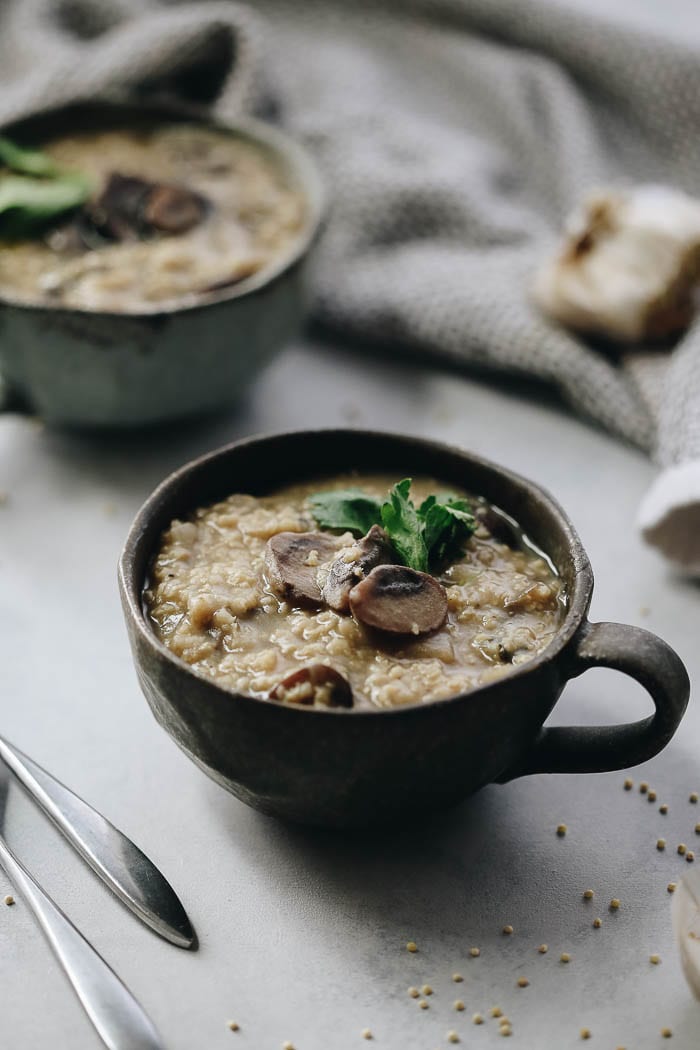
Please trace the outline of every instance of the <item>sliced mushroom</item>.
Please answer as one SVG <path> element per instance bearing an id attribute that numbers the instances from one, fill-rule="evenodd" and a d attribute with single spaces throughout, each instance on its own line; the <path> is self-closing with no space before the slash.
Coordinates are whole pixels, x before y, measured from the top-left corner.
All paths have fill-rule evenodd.
<path id="1" fill-rule="evenodd" d="M 112 173 L 102 193 L 96 202 L 86 207 L 85 218 L 94 231 L 103 238 L 120 241 L 132 240 L 158 233 L 178 234 L 186 232 L 203 219 L 207 209 L 207 203 L 203 197 L 186 187 L 156 183 L 137 177 Z"/>
<path id="2" fill-rule="evenodd" d="M 351 612 L 363 624 L 392 634 L 421 635 L 438 629 L 445 623 L 448 607 L 446 589 L 431 575 L 400 565 L 380 565 L 373 569 L 368 576 L 352 589 L 349 596 Z"/>
<path id="3" fill-rule="evenodd" d="M 345 678 L 332 667 L 322 664 L 313 664 L 292 673 L 275 686 L 269 695 L 271 699 L 284 703 L 308 706 L 339 707 L 352 708 L 353 702 L 351 687 Z"/>
<path id="4" fill-rule="evenodd" d="M 108 239 L 120 241 L 137 239 L 139 233 L 141 208 L 146 194 L 151 184 L 141 178 L 112 173 L 100 196 L 95 203 L 86 207 L 86 214 L 91 224 L 100 235 Z"/>
<path id="5" fill-rule="evenodd" d="M 407 641 L 401 639 L 402 652 L 408 659 L 436 659 L 446 664 L 453 664 L 455 660 L 454 644 L 447 630 L 438 633 Z"/>
<path id="6" fill-rule="evenodd" d="M 303 603 L 322 604 L 321 590 L 318 581 L 319 565 L 330 560 L 340 547 L 341 541 L 334 536 L 316 532 L 305 533 L 281 532 L 272 536 L 268 541 L 265 552 L 265 562 L 273 587 L 286 598 L 294 603 Z"/>
<path id="7" fill-rule="evenodd" d="M 385 531 L 378 525 L 374 525 L 362 539 L 342 552 L 332 564 L 327 578 L 322 589 L 322 597 L 329 607 L 337 612 L 346 613 L 350 610 L 349 595 L 354 586 L 363 579 L 378 565 L 391 564 L 396 561 L 396 553 Z"/>
<path id="8" fill-rule="evenodd" d="M 162 232 L 173 234 L 183 234 L 203 220 L 206 210 L 206 203 L 201 196 L 185 187 L 169 185 L 156 185 L 147 193 L 142 215 L 144 224 Z"/>

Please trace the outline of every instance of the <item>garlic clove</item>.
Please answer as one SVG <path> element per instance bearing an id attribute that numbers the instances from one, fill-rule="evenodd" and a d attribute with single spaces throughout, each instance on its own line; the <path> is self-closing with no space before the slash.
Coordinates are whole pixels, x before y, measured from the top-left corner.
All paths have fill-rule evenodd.
<path id="1" fill-rule="evenodd" d="M 672 914 L 674 933 L 679 950 L 684 973 L 690 987 L 696 997 L 700 1000 L 700 871 L 695 871 L 683 877 L 673 897 Z"/>
<path id="2" fill-rule="evenodd" d="M 533 287 L 534 300 L 544 312 L 570 328 L 624 342 L 634 342 L 664 338 L 680 333 L 689 324 L 694 310 L 694 291 L 700 278 L 700 201 L 670 187 L 647 185 L 623 190 L 604 190 L 590 196 L 566 224 L 566 239 L 558 255 L 538 270 Z"/>

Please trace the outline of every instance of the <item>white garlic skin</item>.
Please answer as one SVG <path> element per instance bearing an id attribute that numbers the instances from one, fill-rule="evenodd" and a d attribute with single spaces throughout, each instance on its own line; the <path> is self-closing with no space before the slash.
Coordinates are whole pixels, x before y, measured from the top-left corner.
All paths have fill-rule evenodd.
<path id="1" fill-rule="evenodd" d="M 694 307 L 693 298 L 700 274 L 700 201 L 670 187 L 646 185 L 635 188 L 605 191 L 591 195 L 567 223 L 565 243 L 557 257 L 543 266 L 536 276 L 532 296 L 543 311 L 567 327 L 627 343 L 669 337 L 682 331 L 690 322 Z"/>

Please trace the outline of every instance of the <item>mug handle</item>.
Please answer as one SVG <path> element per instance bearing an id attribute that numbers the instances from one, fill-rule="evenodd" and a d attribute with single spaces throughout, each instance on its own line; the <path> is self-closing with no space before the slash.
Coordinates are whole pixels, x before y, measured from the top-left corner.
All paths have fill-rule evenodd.
<path id="1" fill-rule="evenodd" d="M 613 771 L 642 763 L 660 752 L 675 733 L 687 706 L 690 688 L 688 674 L 679 656 L 661 639 L 644 629 L 629 625 L 606 622 L 596 623 L 586 622 L 574 639 L 566 675 L 567 679 L 577 677 L 590 667 L 603 666 L 627 673 L 650 692 L 656 711 L 647 718 L 631 723 L 608 726 L 543 727 L 529 751 L 517 764 L 497 779 L 503 783 L 520 776 L 538 773 L 580 773 Z"/>

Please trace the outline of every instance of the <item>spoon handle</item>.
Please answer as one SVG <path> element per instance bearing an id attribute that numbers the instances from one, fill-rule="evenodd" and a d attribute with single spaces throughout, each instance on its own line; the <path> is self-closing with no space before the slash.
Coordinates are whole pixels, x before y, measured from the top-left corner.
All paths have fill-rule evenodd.
<path id="1" fill-rule="evenodd" d="M 114 972 L 34 879 L 0 836 L 0 864 L 37 919 L 52 949 L 67 975 L 80 1001 L 106 1047 L 110 1050 L 164 1050 L 164 1046 L 155 1028 L 139 1004 Z"/>
<path id="2" fill-rule="evenodd" d="M 83 858 L 128 908 L 157 933 L 178 946 L 189 948 L 195 944 L 195 933 L 179 899 L 163 875 L 138 847 L 99 813 L 20 751 L 0 737 L 0 757 L 29 793 Z"/>

